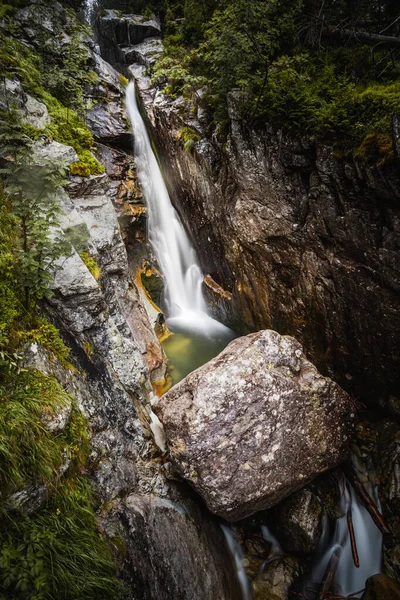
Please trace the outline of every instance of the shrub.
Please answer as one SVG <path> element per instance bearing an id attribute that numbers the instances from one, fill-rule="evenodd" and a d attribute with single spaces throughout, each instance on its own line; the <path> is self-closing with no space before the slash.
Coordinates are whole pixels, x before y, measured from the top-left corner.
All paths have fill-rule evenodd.
<path id="1" fill-rule="evenodd" d="M 183 127 L 178 131 L 177 139 L 182 141 L 186 151 L 191 151 L 194 149 L 195 145 L 201 138 L 200 134 L 194 129 L 190 127 Z"/>

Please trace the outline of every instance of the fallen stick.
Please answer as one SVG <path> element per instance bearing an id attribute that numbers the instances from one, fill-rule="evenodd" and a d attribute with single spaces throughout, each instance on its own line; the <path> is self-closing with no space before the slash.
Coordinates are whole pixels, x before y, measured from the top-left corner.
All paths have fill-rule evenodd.
<path id="1" fill-rule="evenodd" d="M 344 470 L 346 476 L 352 484 L 362 503 L 370 515 L 375 524 L 383 534 L 391 534 L 392 532 L 386 523 L 383 517 L 379 511 L 375 503 L 363 485 L 359 480 L 356 473 L 351 465 L 345 465 Z"/>
<path id="2" fill-rule="evenodd" d="M 326 569 L 321 583 L 320 590 L 317 597 L 317 600 L 323 600 L 331 590 L 332 585 L 339 563 L 342 552 L 342 547 L 338 546 L 332 554 Z"/>
<path id="3" fill-rule="evenodd" d="M 355 535 L 353 522 L 352 518 L 351 503 L 347 511 L 347 522 L 350 536 L 351 548 L 352 552 L 353 560 L 355 567 L 359 568 L 359 559 Z"/>

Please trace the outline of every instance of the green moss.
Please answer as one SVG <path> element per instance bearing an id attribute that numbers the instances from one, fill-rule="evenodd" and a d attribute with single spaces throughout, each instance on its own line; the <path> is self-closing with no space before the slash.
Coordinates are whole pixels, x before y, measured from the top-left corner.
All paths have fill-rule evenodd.
<path id="1" fill-rule="evenodd" d="M 70 165 L 70 170 L 72 174 L 83 177 L 87 177 L 91 175 L 95 175 L 104 173 L 105 169 L 103 165 L 97 160 L 89 150 L 81 150 L 78 154 L 79 161 L 74 163 Z"/>
<path id="2" fill-rule="evenodd" d="M 120 82 L 123 87 L 125 87 L 127 86 L 129 82 L 127 78 L 124 75 L 120 74 L 119 75 Z"/>
<path id="3" fill-rule="evenodd" d="M 42 136 L 47 135 L 47 133 L 46 129 L 39 129 L 27 123 L 21 121 L 20 125 L 21 131 L 21 132 L 29 138 L 34 141 L 39 140 Z"/>
<path id="4" fill-rule="evenodd" d="M 194 149 L 195 145 L 201 138 L 200 134 L 197 131 L 190 127 L 183 127 L 178 131 L 177 139 L 182 141 L 186 151 L 191 151 Z"/>
<path id="5" fill-rule="evenodd" d="M 369 133 L 364 139 L 358 148 L 354 151 L 354 156 L 363 160 L 369 164 L 375 164 L 378 166 L 382 166 L 386 163 L 394 160 L 394 155 L 393 151 L 392 140 L 390 136 L 386 134 L 376 133 Z"/>
<path id="6" fill-rule="evenodd" d="M 83 341 L 82 347 L 87 356 L 90 358 L 93 352 L 93 346 L 90 342 L 86 341 L 84 343 Z"/>
<path id="7" fill-rule="evenodd" d="M 97 282 L 101 277 L 102 273 L 100 267 L 94 258 L 90 255 L 88 251 L 84 251 L 79 253 L 80 256 L 82 260 L 90 272 L 96 280 Z"/>

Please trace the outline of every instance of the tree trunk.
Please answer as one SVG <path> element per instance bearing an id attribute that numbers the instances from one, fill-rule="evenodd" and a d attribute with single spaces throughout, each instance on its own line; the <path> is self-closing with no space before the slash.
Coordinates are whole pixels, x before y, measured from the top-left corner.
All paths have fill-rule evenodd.
<path id="1" fill-rule="evenodd" d="M 345 29 L 338 29 L 326 27 L 322 27 L 322 35 L 326 37 L 331 37 L 340 39 L 346 41 L 353 41 L 373 46 L 380 45 L 400 48 L 400 38 L 398 37 L 388 36 L 376 34 L 371 34 L 367 32 L 363 32 Z"/>

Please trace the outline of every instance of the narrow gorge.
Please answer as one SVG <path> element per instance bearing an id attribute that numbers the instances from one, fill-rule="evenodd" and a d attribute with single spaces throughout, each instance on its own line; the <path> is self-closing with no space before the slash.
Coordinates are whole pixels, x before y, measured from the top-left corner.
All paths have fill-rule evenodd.
<path id="1" fill-rule="evenodd" d="M 397 117 L 400 108 L 399 19 L 394 3 L 291 2 L 92 0 L 16 0 L 0 7 L 0 598 L 6 600 L 351 600 L 400 599 L 399 372 L 400 180 Z M 364 40 L 365 28 L 377 44 L 372 51 Z"/>

